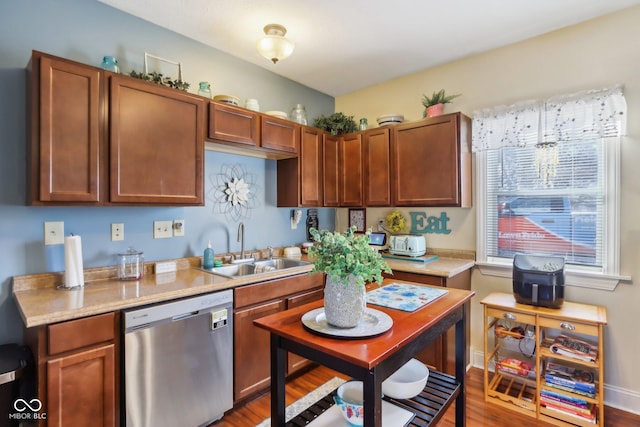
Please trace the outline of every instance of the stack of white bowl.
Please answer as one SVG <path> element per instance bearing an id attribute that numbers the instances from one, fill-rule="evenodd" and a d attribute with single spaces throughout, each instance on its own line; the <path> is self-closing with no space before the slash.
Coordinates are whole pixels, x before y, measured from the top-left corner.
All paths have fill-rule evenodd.
<path id="1" fill-rule="evenodd" d="M 402 123 L 404 120 L 404 115 L 400 114 L 387 114 L 385 115 L 380 116 L 376 119 L 377 121 L 379 126 Z"/>

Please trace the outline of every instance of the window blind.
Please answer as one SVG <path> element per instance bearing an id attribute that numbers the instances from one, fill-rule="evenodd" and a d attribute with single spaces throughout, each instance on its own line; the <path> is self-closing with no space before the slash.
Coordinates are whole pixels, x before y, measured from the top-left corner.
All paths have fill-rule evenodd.
<path id="1" fill-rule="evenodd" d="M 563 256 L 567 263 L 596 266 L 602 264 L 605 200 L 603 139 L 587 141 L 573 141 L 546 148 L 533 146 L 519 147 L 505 147 L 487 152 L 487 225 L 488 229 L 487 255 L 495 257 L 511 257 L 517 253 L 543 254 Z M 558 150 L 550 156 L 556 156 L 557 163 L 552 170 L 541 170 L 536 161 L 541 149 Z"/>

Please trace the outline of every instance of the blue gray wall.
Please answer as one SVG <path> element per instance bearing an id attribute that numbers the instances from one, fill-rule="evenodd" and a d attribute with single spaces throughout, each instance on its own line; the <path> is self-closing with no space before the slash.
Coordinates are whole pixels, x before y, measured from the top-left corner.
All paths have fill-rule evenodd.
<path id="1" fill-rule="evenodd" d="M 214 94 L 233 94 L 242 99 L 258 98 L 262 111 L 273 110 L 289 111 L 296 103 L 305 104 L 310 118 L 334 112 L 333 98 L 206 46 L 92 0 L 21 0 L 0 2 L 0 344 L 21 341 L 23 325 L 11 293 L 11 276 L 64 270 L 63 245 L 43 246 L 43 221 L 65 221 L 65 234 L 73 233 L 82 236 L 84 265 L 88 268 L 115 264 L 116 255 L 131 246 L 144 252 L 147 261 L 201 255 L 209 238 L 216 252 L 239 251 L 236 235 L 239 220 L 220 212 L 215 205 L 217 176 L 233 165 L 245 171 L 255 183 L 255 205 L 242 220 L 246 230 L 245 248 L 250 249 L 297 244 L 305 240 L 304 223 L 292 231 L 289 225 L 290 209 L 276 208 L 276 161 L 207 151 L 205 157 L 205 179 L 206 205 L 202 207 L 168 208 L 147 207 L 26 207 L 26 125 L 25 68 L 34 49 L 98 67 L 104 55 L 116 55 L 122 72 L 143 71 L 144 51 L 183 63 L 183 79 L 191 84 L 190 92 L 196 93 L 199 80 L 211 82 Z M 167 239 L 153 239 L 153 220 L 185 219 L 186 236 Z M 125 223 L 125 241 L 110 242 L 110 223 Z M 320 227 L 333 229 L 335 213 L 333 209 L 320 209 Z"/>

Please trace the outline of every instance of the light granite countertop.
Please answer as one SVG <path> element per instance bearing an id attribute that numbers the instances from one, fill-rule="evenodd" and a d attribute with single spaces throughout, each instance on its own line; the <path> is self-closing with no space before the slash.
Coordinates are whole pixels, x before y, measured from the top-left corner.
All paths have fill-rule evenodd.
<path id="1" fill-rule="evenodd" d="M 300 274 L 305 274 L 312 270 L 312 265 L 308 265 L 277 271 L 231 279 L 209 273 L 198 268 L 201 260 L 198 256 L 176 260 L 178 271 L 153 275 L 154 263 L 145 263 L 145 275 L 141 280 L 121 281 L 116 278 L 115 267 L 85 269 L 85 287 L 73 289 L 58 289 L 62 279 L 62 273 L 48 273 L 18 276 L 13 277 L 13 293 L 24 323 L 27 328 L 88 316 L 228 289 L 248 284 Z M 452 277 L 474 266 L 473 259 L 458 258 L 447 255 L 427 263 L 388 259 L 386 261 L 393 270 L 438 276 Z"/>

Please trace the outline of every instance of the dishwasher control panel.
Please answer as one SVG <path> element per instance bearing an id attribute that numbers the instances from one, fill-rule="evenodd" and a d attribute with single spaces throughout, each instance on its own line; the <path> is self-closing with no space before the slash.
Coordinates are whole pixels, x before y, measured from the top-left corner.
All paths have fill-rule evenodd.
<path id="1" fill-rule="evenodd" d="M 211 316 L 210 329 L 213 331 L 220 328 L 227 326 L 228 320 L 228 311 L 227 308 L 211 312 Z"/>

